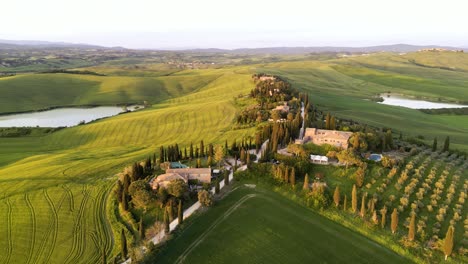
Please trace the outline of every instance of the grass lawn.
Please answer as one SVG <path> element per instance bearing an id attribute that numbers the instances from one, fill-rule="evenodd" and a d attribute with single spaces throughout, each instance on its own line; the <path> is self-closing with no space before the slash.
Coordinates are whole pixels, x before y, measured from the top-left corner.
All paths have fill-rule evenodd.
<path id="1" fill-rule="evenodd" d="M 251 189 L 242 186 L 234 191 L 206 212 L 195 217 L 174 239 L 169 241 L 160 254 L 152 259 L 160 263 L 206 263 L 408 263 L 408 260 L 357 233 L 323 217 L 306 208 L 286 199 L 275 192 L 259 187 Z M 184 260 L 178 256 L 186 256 Z"/>

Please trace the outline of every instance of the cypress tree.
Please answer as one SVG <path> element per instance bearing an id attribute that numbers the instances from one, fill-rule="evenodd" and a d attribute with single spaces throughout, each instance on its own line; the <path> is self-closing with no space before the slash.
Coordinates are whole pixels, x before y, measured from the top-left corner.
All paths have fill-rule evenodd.
<path id="1" fill-rule="evenodd" d="M 339 186 L 336 186 L 334 193 L 333 199 L 334 199 L 335 206 L 338 208 L 340 203 L 340 195 Z"/>
<path id="2" fill-rule="evenodd" d="M 344 200 L 343 207 L 343 211 L 347 211 L 347 195 L 345 195 Z"/>
<path id="3" fill-rule="evenodd" d="M 367 193 L 365 193 L 362 195 L 362 199 L 360 213 L 360 214 L 363 219 L 366 213 L 366 206 L 365 201 Z"/>
<path id="4" fill-rule="evenodd" d="M 165 230 L 164 228 L 165 234 L 169 234 L 170 230 L 170 226 L 168 214 L 167 210 L 165 210 L 164 216 L 164 220 Z"/>
<path id="5" fill-rule="evenodd" d="M 224 176 L 224 183 L 226 186 L 229 185 L 229 171 L 225 171 Z"/>
<path id="6" fill-rule="evenodd" d="M 211 166 L 212 164 L 212 156 L 208 156 L 207 163 L 208 166 Z"/>
<path id="7" fill-rule="evenodd" d="M 453 226 L 449 226 L 448 230 L 445 237 L 444 242 L 443 249 L 445 257 L 445 260 L 447 260 L 448 256 L 450 256 L 452 252 L 453 248 L 454 241 L 454 228 Z"/>
<path id="8" fill-rule="evenodd" d="M 128 190 L 131 183 L 131 180 L 129 175 L 127 174 L 124 175 L 123 188 L 123 192 L 126 194 L 128 194 Z"/>
<path id="9" fill-rule="evenodd" d="M 200 145 L 200 156 L 203 157 L 205 156 L 205 151 L 204 144 L 203 140 L 201 140 Z"/>
<path id="10" fill-rule="evenodd" d="M 121 229 L 121 249 L 122 259 L 126 260 L 128 252 L 127 246 L 127 242 L 124 229 Z"/>
<path id="11" fill-rule="evenodd" d="M 197 158 L 196 168 L 201 168 L 202 167 L 200 158 Z"/>
<path id="12" fill-rule="evenodd" d="M 303 190 L 309 190 L 309 176 L 310 175 L 306 174 L 304 179 Z"/>
<path id="13" fill-rule="evenodd" d="M 235 172 L 237 169 L 237 156 L 235 156 L 235 159 L 233 172 Z"/>
<path id="14" fill-rule="evenodd" d="M 449 150 L 450 140 L 448 135 L 445 140 L 443 150 L 444 152 Z"/>
<path id="15" fill-rule="evenodd" d="M 437 149 L 437 137 L 434 137 L 432 149 L 432 150 L 434 153 Z"/>
<path id="16" fill-rule="evenodd" d="M 128 201 L 127 194 L 124 192 L 122 192 L 122 208 L 124 211 L 128 211 Z"/>
<path id="17" fill-rule="evenodd" d="M 386 217 L 387 209 L 385 205 L 380 211 L 381 215 L 381 227 L 384 228 L 385 228 L 386 221 Z"/>
<path id="18" fill-rule="evenodd" d="M 181 224 L 182 224 L 183 220 L 182 200 L 179 200 L 178 209 L 178 223 Z"/>
<path id="19" fill-rule="evenodd" d="M 193 143 L 191 143 L 189 149 L 189 155 L 190 159 L 193 159 L 194 158 L 194 154 Z"/>
<path id="20" fill-rule="evenodd" d="M 139 223 L 139 231 L 140 237 L 143 241 L 145 235 L 144 234 L 143 219 L 143 217 L 141 217 Z"/>
<path id="21" fill-rule="evenodd" d="M 356 213 L 357 211 L 357 193 L 356 186 L 354 183 L 352 191 L 352 209 L 353 213 Z"/>
<path id="22" fill-rule="evenodd" d="M 396 208 L 395 207 L 391 215 L 391 227 L 392 233 L 395 233 L 397 231 L 398 223 L 398 213 Z"/>
<path id="23" fill-rule="evenodd" d="M 119 181 L 118 179 L 117 184 L 115 191 L 115 195 L 119 203 L 122 203 L 122 196 L 123 198 L 122 194 L 124 190 L 123 191 L 123 186 L 120 180 Z"/>
<path id="24" fill-rule="evenodd" d="M 293 166 L 290 173 L 290 182 L 293 187 L 295 186 L 295 169 Z"/>
<path id="25" fill-rule="evenodd" d="M 408 235 L 408 239 L 409 241 L 413 241 L 415 237 L 415 213 L 412 213 L 411 219 L 410 221 Z"/>
<path id="26" fill-rule="evenodd" d="M 249 165 L 250 165 L 251 161 L 250 158 L 250 154 L 251 153 L 247 152 L 246 157 L 246 164 Z"/>
<path id="27" fill-rule="evenodd" d="M 220 181 L 218 180 L 216 180 L 215 189 L 215 194 L 219 194 L 220 190 Z"/>
<path id="28" fill-rule="evenodd" d="M 331 118 L 330 113 L 327 113 L 326 118 L 325 130 L 326 128 L 327 130 L 330 129 L 330 124 Z"/>

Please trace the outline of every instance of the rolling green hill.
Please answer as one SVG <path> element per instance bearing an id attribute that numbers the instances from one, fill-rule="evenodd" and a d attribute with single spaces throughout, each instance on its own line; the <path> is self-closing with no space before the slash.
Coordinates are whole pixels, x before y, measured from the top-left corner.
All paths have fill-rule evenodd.
<path id="1" fill-rule="evenodd" d="M 321 62 L 314 61 L 292 62 L 281 62 L 262 66 L 257 69 L 258 72 L 266 72 L 282 76 L 292 83 L 295 87 L 309 93 L 312 103 L 343 118 L 353 119 L 379 127 L 388 127 L 398 131 L 402 131 L 404 136 L 423 136 L 429 144 L 434 137 L 444 138 L 450 135 L 453 148 L 468 150 L 468 141 L 466 125 L 468 121 L 468 116 L 464 115 L 454 116 L 425 114 L 418 110 L 379 104 L 368 100 L 377 94 L 389 91 L 436 101 L 440 99 L 444 101 L 461 102 L 468 102 L 468 75 L 462 70 L 458 71 L 436 68 L 423 67 L 410 62 L 412 60 L 418 60 L 422 63 L 434 63 L 439 62 L 440 67 L 451 65 L 456 68 L 463 68 L 468 62 L 468 55 L 463 53 L 445 52 L 441 54 L 430 52 L 423 57 L 420 53 L 412 53 L 404 55 L 388 54 L 374 54 Z"/>
<path id="2" fill-rule="evenodd" d="M 225 140 L 253 135 L 253 129 L 231 130 L 232 122 L 236 112 L 236 107 L 232 102 L 234 97 L 242 93 L 247 93 L 252 87 L 251 75 L 247 68 L 232 69 L 202 72 L 192 71 L 165 78 L 161 81 L 168 87 L 173 87 L 174 93 L 186 95 L 167 100 L 149 109 L 122 115 L 85 125 L 62 130 L 47 136 L 0 140 L 1 155 L 0 186 L 2 193 L 0 200 L 0 210 L 8 213 L 2 214 L 0 233 L 5 239 L 1 240 L 0 247 L 8 250 L 2 252 L 0 262 L 5 263 L 13 262 L 88 263 L 101 257 L 103 247 L 109 255 L 116 250 L 108 223 L 112 218 L 105 208 L 109 188 L 115 180 L 114 174 L 120 171 L 127 165 L 156 151 L 158 146 L 177 143 L 181 146 L 187 145 L 191 142 L 198 142 L 202 139 L 206 142 L 221 143 Z"/>
<path id="3" fill-rule="evenodd" d="M 1 263 L 22 262 L 26 263 L 49 262 L 64 263 L 96 262 L 104 250 L 110 255 L 117 253 L 118 236 L 113 237 L 109 226 L 119 227 L 112 212 L 107 211 L 105 201 L 116 174 L 126 166 L 154 152 L 158 146 L 178 143 L 182 147 L 202 139 L 207 143 L 218 143 L 254 134 L 254 128 L 233 130 L 233 123 L 238 106 L 234 104 L 234 97 L 248 93 L 253 86 L 250 75 L 255 72 L 269 72 L 286 78 L 297 88 L 309 93 L 312 103 L 343 118 L 351 118 L 372 125 L 391 128 L 403 132 L 404 136 L 423 135 L 428 143 L 434 137 L 451 136 L 451 148 L 468 149 L 468 117 L 463 115 L 454 116 L 425 114 L 417 110 L 388 106 L 365 100 L 381 92 L 391 91 L 438 100 L 439 96 L 448 101 L 468 101 L 468 75 L 464 72 L 468 60 L 466 54 L 431 53 L 426 56 L 411 53 L 406 55 L 382 54 L 329 60 L 282 62 L 248 66 L 228 66 L 218 69 L 172 71 L 158 66 L 148 66 L 146 73 L 120 66 L 98 66 L 89 69 L 108 74 L 103 76 L 68 74 L 29 74 L 0 78 L 0 113 L 34 110 L 57 106 L 93 104 L 112 104 L 148 101 L 154 105 L 150 108 L 105 119 L 81 126 L 64 129 L 52 134 L 19 138 L 0 138 L 0 211 L 5 213 L 0 216 L 0 233 Z M 157 76 L 160 69 L 164 72 Z"/>
<path id="4" fill-rule="evenodd" d="M 166 245 L 160 254 L 148 259 L 146 263 L 215 263 L 411 263 L 411 261 L 351 230 L 321 216 L 308 209 L 288 200 L 271 190 L 259 189 L 250 189 L 242 186 L 231 193 L 210 210 L 192 220 L 185 229 Z"/>

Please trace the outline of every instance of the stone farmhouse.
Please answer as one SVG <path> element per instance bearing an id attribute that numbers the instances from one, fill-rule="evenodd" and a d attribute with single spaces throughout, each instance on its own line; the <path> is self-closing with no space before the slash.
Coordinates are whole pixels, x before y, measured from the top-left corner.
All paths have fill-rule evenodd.
<path id="1" fill-rule="evenodd" d="M 211 183 L 211 168 L 178 168 L 176 169 L 167 169 L 165 174 L 160 175 L 154 179 L 150 182 L 151 188 L 155 190 L 161 187 L 167 188 L 170 182 L 178 179 L 183 180 L 186 184 L 190 180 L 197 180 L 203 183 Z"/>
<path id="2" fill-rule="evenodd" d="M 282 105 L 277 106 L 274 110 L 276 110 L 282 112 L 288 113 L 290 109 L 286 102 Z"/>
<path id="3" fill-rule="evenodd" d="M 327 144 L 344 149 L 348 149 L 348 139 L 352 136 L 353 132 L 348 132 L 332 130 L 328 130 L 312 128 L 306 128 L 305 135 L 304 133 L 303 143 L 311 142 L 317 145 Z"/>

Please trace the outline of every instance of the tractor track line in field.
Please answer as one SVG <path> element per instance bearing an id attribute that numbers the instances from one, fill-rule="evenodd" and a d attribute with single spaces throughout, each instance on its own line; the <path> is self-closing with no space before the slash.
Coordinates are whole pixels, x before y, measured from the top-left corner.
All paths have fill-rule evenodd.
<path id="1" fill-rule="evenodd" d="M 179 264 L 184 263 L 185 259 L 199 244 L 203 242 L 203 241 L 211 232 L 213 230 L 222 222 L 228 217 L 239 207 L 245 202 L 250 199 L 257 196 L 257 194 L 248 194 L 241 199 L 232 206 L 220 217 L 196 240 L 179 256 L 175 262 L 175 263 Z"/>
<path id="2" fill-rule="evenodd" d="M 32 260 L 32 258 L 34 254 L 34 250 L 36 239 L 36 229 L 37 231 L 36 222 L 36 217 L 34 208 L 31 202 L 28 194 L 25 194 L 25 200 L 30 211 L 31 215 L 32 230 L 31 235 L 32 233 L 32 238 L 30 244 L 30 249 L 26 263 L 29 264 Z"/>

